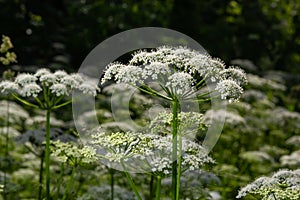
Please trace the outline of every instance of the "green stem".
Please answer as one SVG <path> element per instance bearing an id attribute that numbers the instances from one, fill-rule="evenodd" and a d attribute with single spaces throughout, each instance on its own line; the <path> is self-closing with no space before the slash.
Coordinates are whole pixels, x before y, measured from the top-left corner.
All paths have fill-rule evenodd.
<path id="1" fill-rule="evenodd" d="M 68 194 L 72 184 L 73 184 L 74 175 L 76 170 L 76 166 L 75 165 L 72 169 L 71 175 L 67 186 L 66 190 L 62 199 L 63 200 L 67 199 Z"/>
<path id="2" fill-rule="evenodd" d="M 150 200 L 154 199 L 153 198 L 153 185 L 154 181 L 154 177 L 151 173 L 150 177 L 151 176 L 150 182 L 150 186 L 149 191 L 150 189 L 149 193 L 150 191 Z"/>
<path id="3" fill-rule="evenodd" d="M 58 181 L 57 185 L 58 183 L 57 190 L 56 199 L 59 199 L 60 191 L 60 185 L 61 187 L 64 171 L 64 164 L 62 161 L 60 168 L 60 173 Z"/>
<path id="4" fill-rule="evenodd" d="M 41 159 L 40 162 L 39 178 L 39 187 L 38 196 L 38 200 L 42 200 L 42 190 L 43 186 L 42 188 L 43 180 L 43 172 L 44 158 L 45 154 L 44 156 L 44 152 L 43 152 L 40 159 Z"/>
<path id="5" fill-rule="evenodd" d="M 180 186 L 181 169 L 182 159 L 182 138 L 179 133 L 178 138 L 178 144 L 179 142 L 178 147 L 179 145 L 178 149 L 179 149 L 177 161 L 178 161 L 177 176 L 177 180 L 176 195 L 176 200 L 179 200 Z"/>
<path id="6" fill-rule="evenodd" d="M 114 170 L 113 169 L 109 169 L 110 173 L 110 180 L 111 194 L 111 200 L 114 200 Z"/>
<path id="7" fill-rule="evenodd" d="M 132 178 L 129 173 L 128 173 L 124 164 L 122 160 L 121 162 L 122 166 L 124 170 L 124 172 L 126 176 L 127 180 L 128 180 L 130 185 L 138 199 L 138 200 L 142 200 L 142 199 L 132 179 Z"/>
<path id="8" fill-rule="evenodd" d="M 46 199 L 49 200 L 50 200 L 50 116 L 51 110 L 47 110 L 46 113 L 46 141 L 45 154 L 45 158 L 46 170 L 45 168 L 46 174 Z"/>
<path id="9" fill-rule="evenodd" d="M 176 200 L 177 188 L 177 142 L 178 124 L 178 113 L 179 103 L 177 99 L 176 98 L 173 102 L 173 106 L 172 104 L 173 109 L 172 130 L 172 162 L 173 160 L 172 167 L 172 200 Z"/>
<path id="10" fill-rule="evenodd" d="M 24 104 L 35 108 L 39 108 L 40 107 L 27 101 L 18 97 L 17 95 L 13 94 L 12 95 L 13 97 L 19 101 Z"/>
<path id="11" fill-rule="evenodd" d="M 59 105 L 57 105 L 52 108 L 53 110 L 56 109 L 57 109 L 64 106 L 68 105 L 68 104 L 72 103 L 72 100 L 70 100 L 66 102 Z"/>
<path id="12" fill-rule="evenodd" d="M 161 177 L 159 176 L 157 176 L 157 180 L 156 191 L 156 200 L 160 200 L 160 196 L 161 184 Z"/>

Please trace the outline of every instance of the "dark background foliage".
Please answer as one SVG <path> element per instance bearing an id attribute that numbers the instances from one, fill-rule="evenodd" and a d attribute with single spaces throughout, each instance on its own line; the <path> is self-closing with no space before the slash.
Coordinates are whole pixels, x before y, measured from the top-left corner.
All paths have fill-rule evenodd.
<path id="1" fill-rule="evenodd" d="M 174 29 L 188 35 L 198 41 L 211 55 L 220 57 L 227 62 L 236 58 L 249 59 L 257 65 L 259 70 L 276 69 L 295 73 L 300 71 L 300 19 L 299 15 L 300 0 L 292 0 L 283 1 L 275 0 L 225 0 L 221 1 L 217 0 L 202 1 L 188 0 L 127 0 L 123 1 L 117 0 L 75 0 L 71 1 L 61 0 L 46 0 L 42 1 L 32 0 L 0 0 L 0 18 L 1 34 L 5 34 L 11 37 L 14 43 L 19 62 L 24 65 L 50 65 L 58 67 L 62 66 L 70 70 L 76 70 L 90 50 L 105 39 L 119 32 L 133 28 L 148 26 L 159 26 Z"/>

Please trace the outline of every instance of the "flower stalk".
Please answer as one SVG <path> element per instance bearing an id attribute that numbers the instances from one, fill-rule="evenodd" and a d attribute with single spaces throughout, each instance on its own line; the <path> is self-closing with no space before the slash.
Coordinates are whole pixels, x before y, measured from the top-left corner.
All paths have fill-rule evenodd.
<path id="1" fill-rule="evenodd" d="M 51 109 L 48 109 L 46 112 L 46 139 L 45 156 L 45 161 L 46 167 L 45 165 L 46 177 L 46 198 L 49 199 L 50 199 L 50 117 Z"/>
<path id="2" fill-rule="evenodd" d="M 138 200 L 142 200 L 142 199 L 136 187 L 135 183 L 134 183 L 132 178 L 131 176 L 126 169 L 125 165 L 123 161 L 121 161 L 122 166 L 124 170 L 125 175 L 131 187 L 138 199 Z"/>
<path id="3" fill-rule="evenodd" d="M 177 188 L 178 180 L 177 176 L 178 160 L 177 150 L 177 146 L 178 140 L 177 142 L 178 134 L 178 113 L 179 103 L 177 99 L 175 99 L 172 104 L 173 110 L 172 130 L 172 162 L 173 160 L 172 167 L 172 200 L 176 200 L 177 192 Z"/>
<path id="4" fill-rule="evenodd" d="M 160 193 L 161 187 L 161 176 L 157 176 L 157 180 L 156 191 L 156 200 L 160 200 L 160 195 L 161 191 Z"/>

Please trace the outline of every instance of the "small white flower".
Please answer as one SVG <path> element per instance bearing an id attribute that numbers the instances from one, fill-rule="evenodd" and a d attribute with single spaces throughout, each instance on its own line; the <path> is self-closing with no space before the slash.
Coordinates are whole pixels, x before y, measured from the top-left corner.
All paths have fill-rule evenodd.
<path id="1" fill-rule="evenodd" d="M 83 84 L 79 85 L 78 89 L 84 93 L 85 94 L 92 95 L 90 96 L 95 96 L 97 95 L 97 91 L 100 91 L 99 86 L 98 88 L 97 84 L 90 83 L 88 82 L 84 82 L 86 83 L 81 83 Z"/>
<path id="2" fill-rule="evenodd" d="M 0 83 L 0 89 L 1 93 L 7 94 L 16 93 L 18 92 L 20 88 L 19 88 L 18 84 L 17 84 L 14 82 L 5 80 L 1 82 Z"/>
<path id="3" fill-rule="evenodd" d="M 104 76 L 101 81 L 101 84 L 103 84 L 109 80 L 111 80 L 113 77 L 114 76 L 117 74 L 118 74 L 119 70 L 124 67 L 126 66 L 120 63 L 112 63 L 106 67 L 106 70 Z"/>
<path id="4" fill-rule="evenodd" d="M 42 90 L 42 89 L 38 84 L 34 83 L 29 83 L 25 85 L 24 85 L 20 93 L 22 95 L 20 96 L 29 97 L 37 97 L 38 95 Z"/>
<path id="5" fill-rule="evenodd" d="M 76 78 L 75 75 L 75 74 L 72 76 L 68 75 L 62 78 L 60 82 L 63 84 L 64 84 L 68 87 L 72 89 L 74 88 L 78 88 L 78 87 L 80 83 L 81 82 L 77 81 L 78 80 L 78 76 L 76 80 L 75 78 Z M 78 75 L 79 77 L 81 76 L 79 75 Z"/>
<path id="6" fill-rule="evenodd" d="M 70 76 L 79 84 L 83 83 L 84 81 L 83 77 L 79 74 L 75 73 L 70 74 Z"/>
<path id="7" fill-rule="evenodd" d="M 168 78 L 168 82 L 166 83 L 166 87 L 167 87 L 171 90 L 175 91 L 175 94 L 180 95 L 180 96 L 188 92 L 193 90 L 192 84 L 193 86 L 193 77 L 189 74 L 185 72 L 179 72 L 173 74 Z"/>
<path id="8" fill-rule="evenodd" d="M 243 91 L 243 90 L 235 81 L 231 80 L 223 80 L 219 82 L 216 87 L 215 90 L 219 92 L 221 96 L 221 99 L 225 99 L 224 100 L 228 99 L 229 103 L 231 103 L 239 100 L 239 97 L 242 95 Z"/>
<path id="9" fill-rule="evenodd" d="M 152 80 L 157 80 L 159 75 L 167 75 L 171 73 L 170 67 L 166 64 L 159 62 L 153 62 L 145 67 L 143 74 L 144 74 L 145 78 L 148 76 L 152 78 Z"/>
<path id="10" fill-rule="evenodd" d="M 119 83 L 128 83 L 136 85 L 137 84 L 143 83 L 143 77 L 142 79 L 143 71 L 140 67 L 131 65 L 127 65 L 119 69 L 118 74 L 117 73 L 115 77 L 118 84 Z"/>
<path id="11" fill-rule="evenodd" d="M 51 73 L 49 69 L 44 68 L 40 68 L 42 69 L 37 70 L 37 72 L 33 75 L 38 78 L 42 76 L 43 75 L 50 74 Z"/>
<path id="12" fill-rule="evenodd" d="M 67 88 L 66 85 L 59 83 L 55 83 L 57 84 L 53 84 L 50 88 L 51 93 L 55 94 L 57 96 L 69 95 L 69 91 L 70 92 Z"/>
<path id="13" fill-rule="evenodd" d="M 242 85 L 246 85 L 248 83 L 246 75 L 243 70 L 239 69 L 241 68 L 234 67 L 230 67 L 230 68 L 222 70 L 220 73 L 220 77 L 225 80 L 228 79 L 234 80 L 237 84 Z"/>
<path id="14" fill-rule="evenodd" d="M 30 74 L 22 73 L 24 74 L 20 74 L 16 77 L 15 81 L 16 83 L 21 85 L 22 86 L 26 85 L 27 84 L 35 82 L 37 79 L 36 77 Z"/>
<path id="15" fill-rule="evenodd" d="M 48 74 L 41 75 L 39 79 L 41 80 L 39 81 L 45 84 L 45 86 L 49 86 L 55 83 L 56 81 L 56 76 L 54 74 L 50 73 Z"/>
<path id="16" fill-rule="evenodd" d="M 63 70 L 58 70 L 53 74 L 55 75 L 57 80 L 60 80 L 66 76 L 68 76 L 68 74 Z"/>

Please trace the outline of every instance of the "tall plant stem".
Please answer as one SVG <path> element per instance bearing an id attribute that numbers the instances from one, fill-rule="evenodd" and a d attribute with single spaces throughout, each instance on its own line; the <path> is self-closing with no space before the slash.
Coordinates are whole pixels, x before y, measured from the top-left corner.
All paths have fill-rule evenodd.
<path id="1" fill-rule="evenodd" d="M 77 167 L 75 165 L 72 169 L 71 175 L 69 180 L 67 186 L 66 190 L 62 199 L 65 200 L 67 199 L 69 191 L 73 182 L 74 177 L 75 173 Z"/>
<path id="2" fill-rule="evenodd" d="M 177 183 L 176 187 L 177 185 L 176 190 L 176 200 L 179 200 L 180 186 L 181 169 L 182 159 L 182 138 L 179 134 L 178 136 L 178 157 L 177 162 L 178 160 L 177 175 Z"/>
<path id="3" fill-rule="evenodd" d="M 64 164 L 63 161 L 60 165 L 60 173 L 57 185 L 58 185 L 57 188 L 56 199 L 59 199 L 60 191 L 60 186 L 61 186 L 64 173 Z"/>
<path id="4" fill-rule="evenodd" d="M 130 185 L 138 199 L 138 200 L 142 200 L 142 199 L 137 189 L 135 184 L 134 183 L 130 174 L 128 173 L 124 164 L 122 160 L 121 162 L 122 166 L 124 170 L 125 175 Z"/>
<path id="5" fill-rule="evenodd" d="M 176 98 L 173 102 L 172 107 L 173 118 L 172 119 L 172 162 L 173 160 L 172 167 L 172 200 L 176 200 L 177 188 L 177 144 L 178 126 L 178 114 L 179 102 Z"/>
<path id="6" fill-rule="evenodd" d="M 153 198 L 153 194 L 154 196 L 153 192 L 153 188 L 154 178 L 153 174 L 149 175 L 151 176 L 150 183 L 149 191 L 150 195 L 149 199 L 150 197 L 150 200 L 154 199 Z"/>
<path id="7" fill-rule="evenodd" d="M 111 200 L 114 200 L 114 169 L 109 169 L 110 175 L 110 181 L 111 195 Z"/>
<path id="8" fill-rule="evenodd" d="M 45 154 L 44 156 L 44 152 L 43 152 L 40 159 L 41 159 L 40 162 L 39 178 L 39 185 L 38 196 L 38 200 L 42 200 L 42 190 L 43 186 L 42 188 L 43 180 L 43 172 L 44 158 Z"/>
<path id="9" fill-rule="evenodd" d="M 156 200 L 160 200 L 160 195 L 161 191 L 160 193 L 161 189 L 161 177 L 159 176 L 157 176 L 157 180 L 156 191 Z"/>
<path id="10" fill-rule="evenodd" d="M 46 199 L 49 200 L 50 200 L 50 116 L 51 110 L 49 109 L 47 110 L 46 111 L 46 139 L 45 156 L 45 160 L 46 168 L 45 166 L 46 176 Z"/>

